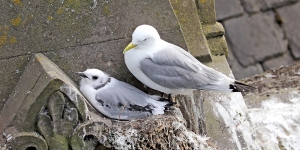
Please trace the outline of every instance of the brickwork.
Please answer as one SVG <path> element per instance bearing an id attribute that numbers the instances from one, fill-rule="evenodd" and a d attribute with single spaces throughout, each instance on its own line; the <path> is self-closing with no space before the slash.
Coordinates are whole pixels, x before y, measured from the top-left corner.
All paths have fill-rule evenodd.
<path id="1" fill-rule="evenodd" d="M 262 73 L 267 70 L 280 67 L 286 65 L 292 64 L 300 59 L 300 44 L 296 41 L 300 41 L 300 18 L 298 14 L 300 14 L 300 2 L 297 0 L 216 0 L 216 4 L 217 20 L 223 24 L 228 45 L 230 51 L 228 59 L 227 59 L 236 78 L 240 79 Z"/>

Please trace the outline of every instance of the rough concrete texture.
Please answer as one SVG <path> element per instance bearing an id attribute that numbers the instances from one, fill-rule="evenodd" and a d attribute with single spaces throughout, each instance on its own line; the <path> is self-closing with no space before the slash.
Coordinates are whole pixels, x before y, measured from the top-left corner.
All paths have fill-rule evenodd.
<path id="1" fill-rule="evenodd" d="M 300 14 L 300 3 L 297 3 L 297 4 L 277 9 L 277 11 L 282 21 L 282 26 L 286 34 L 287 40 L 288 38 L 289 45 L 291 49 L 293 56 L 297 58 L 300 58 L 300 42 L 299 44 L 300 38 L 300 25 L 299 27 L 300 22 L 300 18 L 295 14 Z"/>
<path id="2" fill-rule="evenodd" d="M 185 42 L 175 15 L 168 1 L 147 1 L 133 0 L 120 2 L 114 1 L 36 1 L 32 2 L 16 1 L 1 1 L 0 10 L 1 17 L 0 18 L 0 61 L 5 62 L 11 62 L 17 64 L 24 64 L 11 67 L 6 67 L 8 72 L 14 72 L 18 70 L 22 72 L 25 62 L 25 56 L 38 52 L 42 52 L 54 62 L 74 80 L 78 82 L 79 78 L 74 76 L 74 72 L 78 71 L 82 71 L 88 68 L 98 68 L 121 80 L 135 81 L 135 84 L 141 86 L 128 71 L 124 63 L 122 51 L 131 40 L 131 34 L 138 25 L 143 24 L 149 24 L 154 26 L 161 33 L 161 37 L 166 40 L 187 49 Z M 8 87 L 1 91 L 1 100 L 7 99 L 10 89 L 14 88 L 16 81 L 9 85 L 5 82 L 1 82 L 0 87 L 3 88 L 2 83 Z M 18 80 L 20 75 L 11 76 L 8 74 L 3 77 L 13 77 L 14 80 Z"/>
<path id="3" fill-rule="evenodd" d="M 215 7 L 217 11 L 216 16 L 217 20 L 222 20 L 231 17 L 237 16 L 242 14 L 243 12 L 243 8 L 239 0 L 216 0 L 215 5 Z"/>
<path id="4" fill-rule="evenodd" d="M 263 61 L 267 58 L 275 54 L 280 54 L 287 51 L 287 41 L 282 38 L 284 38 L 284 34 L 282 30 L 279 25 L 275 24 L 274 13 L 270 12 L 265 12 L 267 13 L 257 14 L 250 16 L 245 15 L 241 17 L 228 20 L 224 22 L 224 27 L 227 32 L 227 36 L 228 44 L 230 48 L 238 60 L 238 61 L 242 66 L 246 67 L 253 64 L 257 62 Z"/>

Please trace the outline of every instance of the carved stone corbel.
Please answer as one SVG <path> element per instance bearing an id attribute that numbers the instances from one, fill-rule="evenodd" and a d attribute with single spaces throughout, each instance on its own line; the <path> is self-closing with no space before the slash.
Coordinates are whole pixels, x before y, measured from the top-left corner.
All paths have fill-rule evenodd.
<path id="1" fill-rule="evenodd" d="M 83 139 L 90 134 L 85 134 L 79 137 L 77 133 L 83 129 L 84 125 L 91 121 L 91 117 L 93 117 L 93 121 L 97 123 L 97 117 L 94 117 L 93 112 L 89 112 L 85 99 L 77 89 L 74 84 L 58 67 L 42 54 L 35 54 L 29 62 L 22 76 L 7 102 L 1 111 L 0 116 L 1 126 L 0 130 L 6 139 L 1 139 L 2 143 L 6 140 L 12 149 L 25 149 L 29 148 L 40 149 L 69 149 L 71 145 L 72 149 L 81 149 L 85 147 L 95 147 L 95 142 L 90 141 L 86 142 Z"/>

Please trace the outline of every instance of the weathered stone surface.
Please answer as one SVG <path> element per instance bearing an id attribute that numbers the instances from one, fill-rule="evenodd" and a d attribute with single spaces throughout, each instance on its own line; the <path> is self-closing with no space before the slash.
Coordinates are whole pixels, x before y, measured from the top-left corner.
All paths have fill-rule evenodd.
<path id="1" fill-rule="evenodd" d="M 260 11 L 261 6 L 262 2 L 262 0 L 241 0 L 242 5 L 244 8 L 246 12 L 250 13 L 254 13 Z"/>
<path id="2" fill-rule="evenodd" d="M 17 83 L 19 79 L 22 74 L 26 64 L 27 64 L 29 56 L 25 55 L 25 56 L 14 57 L 14 58 L 0 60 L 0 74 L 1 78 L 0 89 L 0 111 L 3 105 L 6 101 L 7 100 L 10 93 L 13 89 Z M 1 54 L 1 50 L 0 52 Z"/>
<path id="3" fill-rule="evenodd" d="M 296 14 L 300 14 L 300 3 L 297 3 L 297 4 L 280 8 L 278 9 L 277 10 L 282 21 L 282 27 L 283 27 L 287 37 L 289 44 L 290 47 L 292 51 L 293 56 L 297 58 L 300 58 L 300 42 L 299 44 L 300 38 L 300 34 L 299 36 L 300 30 L 300 25 L 299 27 L 300 22 L 300 18 L 295 15 Z"/>
<path id="4" fill-rule="evenodd" d="M 216 19 L 215 4 L 215 0 L 204 1 L 202 0 L 195 0 L 196 5 L 198 9 L 199 19 L 200 17 L 201 24 L 205 25 L 212 24 L 212 25 L 216 23 Z"/>
<path id="5" fill-rule="evenodd" d="M 287 51 L 287 42 L 284 38 L 283 30 L 275 23 L 274 17 L 274 13 L 270 12 L 265 12 L 267 13 L 262 13 L 249 16 L 244 15 L 244 16 L 228 20 L 224 22 L 224 26 L 226 31 L 227 41 L 230 48 L 242 66 L 246 67 L 255 63 L 262 61 L 267 58 L 277 54 L 281 54 Z"/>
<path id="6" fill-rule="evenodd" d="M 192 55 L 201 60 L 201 59 L 204 60 L 211 61 L 210 51 L 205 37 L 203 33 L 202 26 L 199 19 L 197 11 L 197 8 L 195 3 L 194 0 L 190 0 L 178 1 L 171 0 L 170 2 L 181 27 L 182 32 L 184 36 L 188 50 Z"/>
<path id="7" fill-rule="evenodd" d="M 261 10 L 265 10 L 280 7 L 294 3 L 299 0 L 241 0 L 241 2 L 245 10 L 250 13 L 255 13 L 260 11 Z"/>
<path id="8" fill-rule="evenodd" d="M 1 16 L 0 20 L 1 32 L 1 54 L 0 58 L 7 58 L 13 56 L 26 54 L 29 52 L 37 52 L 59 50 L 68 47 L 76 46 L 108 41 L 115 41 L 129 37 L 136 26 L 147 23 L 155 26 L 160 31 L 170 32 L 170 30 L 178 31 L 179 27 L 177 21 L 168 1 L 143 1 L 135 0 L 130 2 L 124 1 L 104 1 L 100 2 L 94 1 L 36 1 L 32 2 L 10 1 L 3 1 L 1 6 L 0 12 Z M 177 38 L 183 38 L 179 34 Z M 165 10 L 160 14 L 160 10 Z"/>
<path id="9" fill-rule="evenodd" d="M 216 0 L 215 4 L 216 10 L 216 16 L 217 20 L 223 20 L 227 18 L 237 16 L 242 14 L 243 13 L 243 9 L 241 5 L 239 0 Z"/>
<path id="10" fill-rule="evenodd" d="M 289 65 L 293 63 L 294 61 L 290 53 L 288 52 L 286 53 L 285 53 L 281 56 L 276 57 L 266 61 L 262 64 L 264 69 L 264 70 L 268 70 L 282 67 L 283 66 Z"/>
<path id="11" fill-rule="evenodd" d="M 234 75 L 236 79 L 240 80 L 241 79 L 245 79 L 243 78 L 249 77 L 254 75 L 263 73 L 263 69 L 261 65 L 259 63 L 252 65 L 251 65 L 247 67 L 243 67 L 237 60 L 234 56 L 230 50 L 229 53 L 229 57 L 228 55 L 227 60 Z"/>
<path id="12" fill-rule="evenodd" d="M 84 122 L 88 117 L 87 110 L 87 106 L 84 98 L 76 88 L 74 83 L 55 65 L 47 58 L 41 54 L 35 54 L 30 60 L 25 70 L 12 93 L 1 110 L 0 115 L 0 130 L 1 134 L 5 135 L 6 141 L 13 145 L 15 149 L 26 149 L 29 147 L 39 148 L 43 147 L 42 149 L 48 147 L 56 149 L 66 149 L 68 146 L 68 139 L 73 133 L 75 126 L 80 122 Z M 46 147 L 41 143 L 42 145 L 35 143 L 30 144 L 30 140 L 37 141 L 47 141 Z M 2 144 L 4 140 L 1 136 L 0 141 Z M 43 137 L 38 135 L 38 134 L 43 135 Z"/>
<path id="13" fill-rule="evenodd" d="M 299 1 L 297 0 L 263 0 L 262 2 L 261 0 L 262 9 L 269 9 L 283 6 L 289 4 Z"/>

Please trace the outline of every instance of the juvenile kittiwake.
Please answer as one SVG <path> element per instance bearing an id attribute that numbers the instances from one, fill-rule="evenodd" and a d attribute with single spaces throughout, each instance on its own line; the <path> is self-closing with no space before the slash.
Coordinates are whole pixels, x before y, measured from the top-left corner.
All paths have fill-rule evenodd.
<path id="1" fill-rule="evenodd" d="M 128 120 L 148 117 L 152 115 L 163 114 L 165 110 L 170 110 L 170 108 L 174 103 L 168 101 L 158 96 L 150 95 L 145 93 L 131 85 L 124 82 L 120 81 L 97 69 L 88 69 L 83 72 L 74 73 L 82 77 L 80 84 L 80 90 L 82 93 L 93 106 L 95 108 L 104 115 L 110 118 L 124 120 Z"/>
<path id="2" fill-rule="evenodd" d="M 215 70 L 204 65 L 195 58 L 189 53 L 183 49 L 173 44 L 167 42 L 161 39 L 159 34 L 155 28 L 149 25 L 139 25 L 132 34 L 132 42 L 123 50 L 126 65 L 129 70 L 136 78 L 149 87 L 167 94 L 177 94 L 190 95 L 194 89 L 205 90 L 210 90 L 230 92 L 253 91 L 254 88 L 239 82 Z"/>

